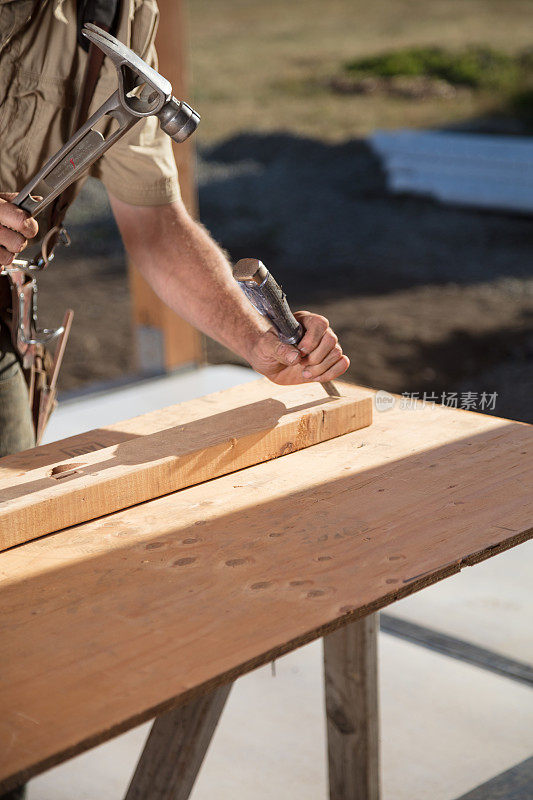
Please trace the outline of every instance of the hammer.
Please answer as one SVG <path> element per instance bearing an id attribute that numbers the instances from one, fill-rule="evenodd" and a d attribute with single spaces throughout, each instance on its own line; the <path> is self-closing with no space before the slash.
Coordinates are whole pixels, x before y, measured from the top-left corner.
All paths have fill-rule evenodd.
<path id="1" fill-rule="evenodd" d="M 102 155 L 140 120 L 149 116 L 157 117 L 162 130 L 176 142 L 181 143 L 195 131 L 201 118 L 188 104 L 173 97 L 171 83 L 151 67 L 134 52 L 108 33 L 93 24 L 86 24 L 81 33 L 108 56 L 116 68 L 118 88 L 24 187 L 12 202 L 35 217 L 75 181 Z M 114 119 L 115 125 L 106 138 L 95 126 L 106 117 L 108 122 Z M 26 262 L 25 269 L 39 269 L 47 265 L 44 254 L 39 260 Z M 32 194 L 39 183 L 39 198 Z"/>

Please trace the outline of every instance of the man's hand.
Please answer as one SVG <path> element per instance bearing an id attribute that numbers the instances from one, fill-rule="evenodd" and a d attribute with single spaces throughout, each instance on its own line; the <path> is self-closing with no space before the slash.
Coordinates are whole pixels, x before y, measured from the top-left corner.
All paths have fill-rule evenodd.
<path id="1" fill-rule="evenodd" d="M 306 332 L 297 347 L 284 344 L 280 341 L 272 328 L 259 336 L 250 358 L 251 366 L 258 372 L 264 375 L 277 384 L 296 384 L 313 381 L 324 382 L 336 379 L 346 372 L 350 364 L 348 357 L 343 353 L 336 336 L 325 317 L 301 310 L 294 315 Z"/>
<path id="2" fill-rule="evenodd" d="M 10 202 L 16 197 L 16 193 L 0 193 L 0 265 L 7 266 L 12 263 L 14 257 L 27 246 L 28 238 L 32 238 L 38 233 L 38 225 L 35 219 L 31 217 L 27 213 Z"/>

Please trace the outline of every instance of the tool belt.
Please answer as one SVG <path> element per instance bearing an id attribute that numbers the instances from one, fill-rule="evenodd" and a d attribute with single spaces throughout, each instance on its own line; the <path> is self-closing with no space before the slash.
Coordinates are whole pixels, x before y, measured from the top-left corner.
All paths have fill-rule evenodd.
<path id="1" fill-rule="evenodd" d="M 8 327 L 13 347 L 19 359 L 28 388 L 29 402 L 33 420 L 36 444 L 40 443 L 49 418 L 56 405 L 57 381 L 65 350 L 74 312 L 70 308 L 66 311 L 62 326 L 54 330 L 38 328 L 37 303 L 38 293 L 36 276 L 40 270 L 45 268 L 53 258 L 54 250 L 58 242 L 69 243 L 68 236 L 63 226 L 63 220 L 76 192 L 75 184 L 71 184 L 53 203 L 48 222 L 49 230 L 41 243 L 41 257 L 31 266 L 23 259 L 15 259 L 11 265 L 0 271 L 0 321 Z M 103 52 L 90 43 L 80 100 L 73 127 L 75 131 L 86 121 L 104 56 Z M 116 22 L 119 2 L 115 0 L 78 0 L 78 29 L 89 19 L 96 15 L 101 19 L 90 19 L 108 32 Z M 52 355 L 51 349 L 55 345 Z"/>
<path id="2" fill-rule="evenodd" d="M 1 320 L 9 329 L 13 348 L 19 359 L 28 388 L 28 397 L 33 421 L 36 444 L 40 443 L 49 418 L 56 405 L 57 380 L 73 318 L 73 310 L 66 311 L 62 326 L 56 330 L 37 329 L 37 286 L 36 279 L 18 267 L 0 276 L 0 306 L 3 310 L 1 314 Z M 53 357 L 48 346 L 52 341 L 56 342 Z"/>

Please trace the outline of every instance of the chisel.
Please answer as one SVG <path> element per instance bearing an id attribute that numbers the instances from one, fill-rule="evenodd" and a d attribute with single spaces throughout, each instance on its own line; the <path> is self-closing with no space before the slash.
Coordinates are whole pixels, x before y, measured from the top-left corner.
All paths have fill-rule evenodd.
<path id="1" fill-rule="evenodd" d="M 277 331 L 279 339 L 284 343 L 297 346 L 305 332 L 302 326 L 293 315 L 282 289 L 265 266 L 259 259 L 246 258 L 238 261 L 233 268 L 233 274 L 245 295 L 260 314 L 268 318 Z M 341 394 L 330 380 L 322 383 L 322 385 L 329 396 L 336 398 Z"/>

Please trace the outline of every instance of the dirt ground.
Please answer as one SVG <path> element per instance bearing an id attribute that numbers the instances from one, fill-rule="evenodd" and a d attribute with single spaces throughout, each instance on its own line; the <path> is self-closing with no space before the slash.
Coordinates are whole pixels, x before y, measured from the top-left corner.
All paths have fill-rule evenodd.
<path id="1" fill-rule="evenodd" d="M 530 219 L 443 206 L 421 198 L 395 197 L 387 193 L 379 163 L 361 140 L 335 145 L 282 134 L 238 136 L 202 152 L 199 169 L 201 219 L 234 260 L 247 256 L 261 257 L 284 286 L 293 307 L 319 311 L 330 318 L 352 363 L 347 377 L 363 384 L 397 392 L 457 392 L 498 393 L 495 414 L 523 420 L 532 420 L 533 336 L 533 282 L 531 264 L 533 229 Z M 72 214 L 73 247 L 62 251 L 41 282 L 41 301 L 47 325 L 56 323 L 67 305 L 74 307 L 77 316 L 60 383 L 65 392 L 94 382 L 114 380 L 135 371 L 135 355 L 130 333 L 130 308 L 124 255 L 100 185 L 89 183 Z M 205 347 L 209 362 L 238 361 L 236 357 L 211 341 Z"/>

